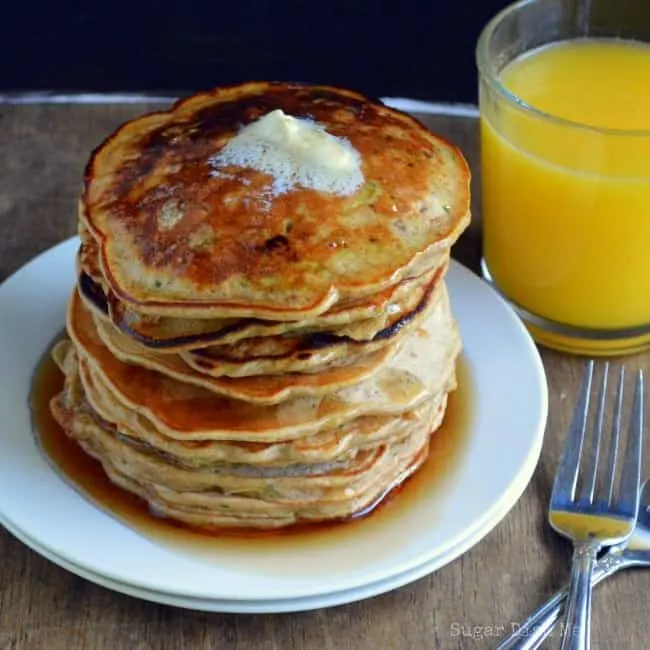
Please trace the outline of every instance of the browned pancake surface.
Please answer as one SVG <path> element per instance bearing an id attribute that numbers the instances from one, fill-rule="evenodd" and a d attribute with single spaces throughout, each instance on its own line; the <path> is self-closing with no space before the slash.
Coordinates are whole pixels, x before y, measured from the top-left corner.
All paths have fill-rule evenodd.
<path id="1" fill-rule="evenodd" d="M 281 83 L 250 83 L 199 94 L 176 104 L 171 110 L 145 116 L 124 125 L 95 152 L 87 168 L 82 216 L 100 245 L 101 268 L 109 287 L 123 300 L 152 313 L 223 316 L 246 315 L 287 321 L 321 313 L 339 301 L 374 293 L 396 283 L 414 267 L 435 267 L 467 223 L 469 206 L 469 171 L 461 153 L 410 117 L 351 92 L 332 88 Z M 217 174 L 209 161 L 245 125 L 278 108 L 297 118 L 313 118 L 333 135 L 346 138 L 360 152 L 365 183 L 353 196 L 341 196 L 299 188 L 276 197 L 271 194 L 272 178 L 251 168 L 228 168 Z"/>

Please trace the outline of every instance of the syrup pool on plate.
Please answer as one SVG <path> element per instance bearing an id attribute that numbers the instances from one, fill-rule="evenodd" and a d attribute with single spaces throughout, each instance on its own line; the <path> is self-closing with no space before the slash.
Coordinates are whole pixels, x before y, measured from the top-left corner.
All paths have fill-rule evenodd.
<path id="1" fill-rule="evenodd" d="M 323 546 L 334 544 L 355 536 L 377 534 L 406 508 L 411 507 L 437 490 L 443 490 L 465 448 L 472 421 L 472 389 L 470 369 L 462 356 L 457 366 L 458 388 L 450 396 L 444 422 L 431 438 L 429 456 L 416 473 L 371 511 L 361 516 L 339 523 L 300 525 L 274 532 L 250 530 L 225 530 L 219 534 L 210 534 L 182 526 L 152 514 L 144 501 L 112 484 L 104 473 L 99 462 L 85 454 L 77 444 L 68 438 L 51 414 L 48 402 L 62 389 L 63 376 L 48 354 L 43 357 L 34 377 L 31 398 L 34 432 L 41 448 L 54 468 L 69 484 L 98 508 L 155 542 L 183 553 L 196 554 L 201 560 L 218 561 L 227 556 L 229 561 L 238 561 L 238 551 L 270 550 L 290 552 L 304 550 L 314 545 Z M 375 548 L 377 553 L 391 552 L 378 542 Z"/>

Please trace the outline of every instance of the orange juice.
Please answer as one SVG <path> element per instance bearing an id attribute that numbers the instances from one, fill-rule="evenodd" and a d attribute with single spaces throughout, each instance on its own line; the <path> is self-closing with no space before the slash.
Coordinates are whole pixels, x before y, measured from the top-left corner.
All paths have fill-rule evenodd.
<path id="1" fill-rule="evenodd" d="M 484 257 L 496 286 L 512 301 L 533 314 L 556 323 L 596 330 L 616 330 L 650 325 L 650 45 L 615 39 L 580 39 L 557 43 L 534 51 L 508 64 L 500 75 L 503 86 L 540 114 L 502 99 L 482 107 L 482 153 Z"/>

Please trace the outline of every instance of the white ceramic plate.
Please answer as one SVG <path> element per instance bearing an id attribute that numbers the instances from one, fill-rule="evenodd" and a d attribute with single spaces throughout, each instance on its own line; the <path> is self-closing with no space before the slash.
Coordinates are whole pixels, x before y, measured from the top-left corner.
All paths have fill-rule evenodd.
<path id="1" fill-rule="evenodd" d="M 264 600 L 231 600 L 195 598 L 153 591 L 112 580 L 102 575 L 92 573 L 51 553 L 32 540 L 23 537 L 21 531 L 12 531 L 18 538 L 35 551 L 68 571 L 108 589 L 134 597 L 149 601 L 188 609 L 213 612 L 251 614 L 299 612 L 347 604 L 380 595 L 413 582 L 448 564 L 478 543 L 503 518 L 519 495 L 513 495 L 504 500 L 503 507 L 477 531 L 461 542 L 448 552 L 406 572 L 384 580 L 370 583 L 354 589 L 339 591 L 318 596 L 290 599 Z"/>
<path id="2" fill-rule="evenodd" d="M 387 516 L 368 522 L 361 534 L 337 534 L 335 545 L 325 541 L 299 549 L 291 545 L 230 545 L 219 550 L 211 560 L 160 545 L 145 537 L 94 506 L 65 482 L 40 453 L 31 431 L 28 397 L 32 374 L 40 356 L 63 326 L 65 307 L 74 282 L 74 259 L 78 241 L 74 238 L 39 256 L 0 286 L 0 450 L 0 520 L 54 558 L 111 582 L 181 598 L 232 601 L 292 600 L 347 591 L 392 579 L 452 553 L 461 543 L 496 524 L 504 503 L 511 507 L 527 485 L 539 455 L 547 413 L 547 390 L 543 369 L 536 348 L 517 317 L 484 282 L 454 262 L 447 277 L 453 309 L 460 326 L 474 393 L 472 425 L 462 452 L 432 492 Z"/>

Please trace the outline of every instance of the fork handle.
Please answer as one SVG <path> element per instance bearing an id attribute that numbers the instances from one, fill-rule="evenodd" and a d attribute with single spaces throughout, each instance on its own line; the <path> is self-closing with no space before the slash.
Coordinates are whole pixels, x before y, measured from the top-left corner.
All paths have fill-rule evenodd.
<path id="1" fill-rule="evenodd" d="M 503 638 L 499 644 L 494 650 L 536 650 L 549 635 L 560 618 L 564 602 L 567 597 L 568 587 L 565 587 L 556 593 L 518 626 L 513 626 L 513 630 L 508 636 Z M 604 579 L 625 568 L 634 565 L 634 561 L 622 553 L 618 552 L 609 552 L 598 561 L 592 573 L 592 587 L 598 584 Z"/>
<path id="2" fill-rule="evenodd" d="M 562 634 L 561 650 L 589 650 L 590 644 L 591 592 L 591 576 L 596 560 L 599 545 L 592 542 L 577 543 L 574 550 L 566 612 Z"/>

